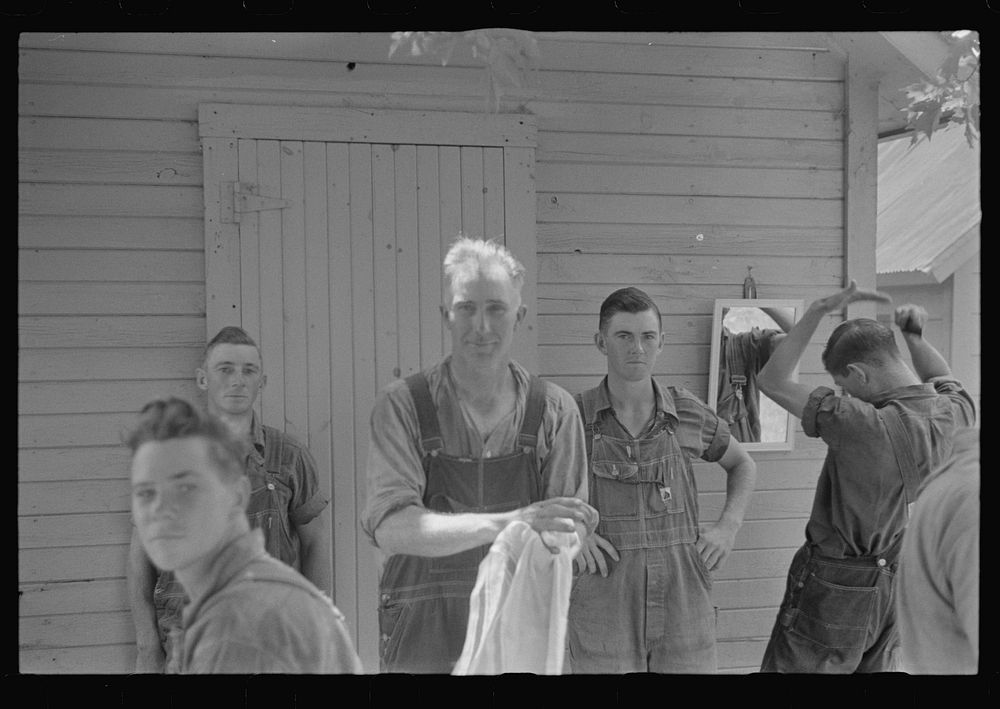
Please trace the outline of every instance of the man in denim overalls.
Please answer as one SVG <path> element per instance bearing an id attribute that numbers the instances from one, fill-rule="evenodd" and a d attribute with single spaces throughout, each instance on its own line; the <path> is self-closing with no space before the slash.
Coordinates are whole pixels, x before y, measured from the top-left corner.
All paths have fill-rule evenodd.
<path id="1" fill-rule="evenodd" d="M 242 328 L 230 326 L 221 329 L 207 345 L 203 365 L 196 372 L 196 385 L 206 393 L 206 411 L 221 419 L 246 446 L 246 473 L 252 487 L 247 513 L 251 527 L 262 529 L 267 553 L 300 572 L 318 588 L 331 595 L 330 535 L 324 532 L 326 500 L 321 491 L 315 462 L 307 449 L 292 437 L 277 429 L 261 424 L 254 415 L 253 404 L 266 382 L 259 347 Z M 129 594 L 137 640 L 136 672 L 178 672 L 173 651 L 181 631 L 181 619 L 187 596 L 171 571 L 161 572 L 150 562 L 133 528 L 128 570 Z"/>
<path id="2" fill-rule="evenodd" d="M 380 665 L 382 672 L 450 673 L 461 654 L 478 566 L 496 537 L 510 521 L 524 520 L 545 537 L 545 531 L 579 532 L 583 537 L 596 526 L 597 513 L 586 504 L 585 451 L 582 426 L 576 404 L 566 390 L 532 376 L 509 357 L 513 336 L 526 311 L 519 298 L 524 269 L 503 246 L 490 241 L 461 238 L 454 243 L 443 262 L 447 286 L 442 314 L 452 339 L 451 354 L 443 362 L 403 380 L 397 380 L 379 392 L 371 417 L 371 438 L 367 465 L 368 497 L 361 527 L 388 557 L 379 584 Z"/>
<path id="3" fill-rule="evenodd" d="M 949 455 L 955 430 L 975 423 L 974 402 L 952 376 L 947 362 L 921 335 L 928 313 L 915 305 L 897 307 L 895 317 L 911 356 L 913 370 L 903 360 L 890 327 L 869 318 L 847 320 L 833 329 L 822 355 L 822 363 L 844 395 L 838 397 L 830 387 L 811 387 L 794 380 L 792 374 L 820 322 L 854 301 L 890 301 L 881 292 L 858 290 L 853 280 L 847 289 L 813 302 L 773 353 L 757 379 L 762 392 L 801 420 L 805 434 L 822 438 L 828 447 L 806 531 L 806 541 L 790 563 L 785 593 L 761 664 L 763 672 L 834 673 L 898 671 L 899 636 L 895 618 L 895 578 L 904 529 L 921 481 Z"/>
<path id="4" fill-rule="evenodd" d="M 568 627 L 569 662 L 573 673 L 623 673 L 627 672 L 706 673 L 717 671 L 715 610 L 711 600 L 711 574 L 731 551 L 755 482 L 756 464 L 730 433 L 727 424 L 691 393 L 679 387 L 664 387 L 652 378 L 653 367 L 664 343 L 658 307 L 646 293 L 630 286 L 612 293 L 602 304 L 595 344 L 607 358 L 608 374 L 598 386 L 576 397 L 583 414 L 588 445 L 590 500 L 600 513 L 600 522 L 577 561 L 584 573 L 575 583 L 571 596 Z M 691 460 L 718 461 L 728 476 L 726 502 L 718 522 L 700 528 L 696 489 Z"/>

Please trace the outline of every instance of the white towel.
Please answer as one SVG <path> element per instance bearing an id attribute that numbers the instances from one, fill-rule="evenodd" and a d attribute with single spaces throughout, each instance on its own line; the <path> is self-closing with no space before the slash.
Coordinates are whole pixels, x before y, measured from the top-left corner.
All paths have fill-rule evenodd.
<path id="1" fill-rule="evenodd" d="M 562 674 L 568 607 L 573 574 L 572 559 L 580 547 L 580 539 L 577 533 L 544 533 L 544 539 L 525 522 L 516 521 L 507 525 L 493 543 L 488 554 L 480 564 L 476 584 L 471 594 L 469 620 L 463 652 L 452 673 L 456 675 L 516 673 Z M 546 544 L 559 550 L 557 555 L 550 552 Z"/>

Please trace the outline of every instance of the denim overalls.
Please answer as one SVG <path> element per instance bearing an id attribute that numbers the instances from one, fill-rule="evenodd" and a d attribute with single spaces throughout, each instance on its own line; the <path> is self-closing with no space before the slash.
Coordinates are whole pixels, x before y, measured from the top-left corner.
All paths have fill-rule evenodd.
<path id="1" fill-rule="evenodd" d="M 284 436 L 276 429 L 262 426 L 264 439 L 263 455 L 251 444 L 246 461 L 246 472 L 251 482 L 251 497 L 248 505 L 247 514 L 251 528 L 260 528 L 264 536 L 266 551 L 272 556 L 298 570 L 298 539 L 292 536 L 287 512 L 293 492 L 285 480 L 289 475 L 282 475 L 282 463 L 284 448 Z M 183 610 L 187 599 L 186 593 L 171 571 L 159 573 L 155 586 L 153 599 L 159 636 L 166 655 L 166 673 L 178 672 L 171 648 L 180 640 Z"/>
<path id="2" fill-rule="evenodd" d="M 388 557 L 381 579 L 379 611 L 381 672 L 450 673 L 462 651 L 467 629 L 470 596 L 476 581 L 480 561 L 486 556 L 490 545 L 484 545 L 442 558 L 398 554 Z M 424 454 L 423 464 L 426 480 L 423 502 L 426 509 L 441 512 L 502 512 L 516 509 L 542 499 L 542 488 L 535 451 L 545 403 L 543 382 L 531 376 L 523 423 L 518 436 L 518 450 L 512 454 L 490 458 L 460 458 L 445 454 L 436 411 L 424 374 L 418 373 L 405 379 L 415 404 Z"/>
<path id="3" fill-rule="evenodd" d="M 621 559 L 617 562 L 605 555 L 609 568 L 608 578 L 585 572 L 574 583 L 570 602 L 568 636 L 571 671 L 577 673 L 674 672 L 716 672 L 717 666 L 715 643 L 715 613 L 710 596 L 712 579 L 694 544 L 698 537 L 698 504 L 692 466 L 675 435 L 676 419 L 668 413 L 659 417 L 640 439 L 610 434 L 618 428 L 600 424 L 613 419 L 612 409 L 605 409 L 600 417 L 596 409 L 599 387 L 576 396 L 585 425 L 588 452 L 590 503 L 601 513 L 597 533 L 617 548 Z"/>

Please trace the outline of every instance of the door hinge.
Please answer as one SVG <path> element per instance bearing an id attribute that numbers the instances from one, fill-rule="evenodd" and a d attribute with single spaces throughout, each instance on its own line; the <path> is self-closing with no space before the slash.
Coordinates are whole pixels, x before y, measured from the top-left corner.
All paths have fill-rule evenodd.
<path id="1" fill-rule="evenodd" d="M 221 201 L 220 205 L 221 221 L 225 223 L 240 223 L 241 215 L 245 213 L 285 208 L 291 205 L 291 200 L 260 195 L 258 185 L 244 182 L 224 182 L 221 186 Z"/>

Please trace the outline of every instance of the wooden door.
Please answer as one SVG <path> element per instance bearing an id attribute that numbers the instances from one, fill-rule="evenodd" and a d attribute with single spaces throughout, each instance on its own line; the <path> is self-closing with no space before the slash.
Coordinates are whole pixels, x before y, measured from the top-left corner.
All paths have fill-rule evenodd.
<path id="1" fill-rule="evenodd" d="M 334 602 L 345 613 L 366 670 L 377 671 L 377 575 L 381 560 L 358 524 L 365 501 L 365 467 L 369 433 L 368 422 L 376 392 L 397 377 L 404 377 L 438 361 L 448 350 L 438 306 L 442 301 L 442 258 L 458 232 L 504 240 L 534 275 L 534 196 L 531 145 L 507 146 L 502 134 L 512 120 L 519 122 L 519 142 L 531 143 L 535 129 L 524 130 L 525 119 L 444 114 L 397 115 L 417 112 L 368 112 L 361 130 L 356 111 L 216 106 L 201 107 L 206 199 L 207 328 L 209 336 L 226 324 L 241 324 L 260 344 L 268 382 L 258 401 L 263 422 L 282 428 L 309 446 L 318 464 L 324 493 L 331 498 Z M 534 369 L 534 323 L 530 319 L 515 357 Z M 534 287 L 528 283 L 524 295 L 533 319 Z M 441 122 L 456 129 L 447 143 L 442 141 Z M 482 126 L 491 127 L 484 140 Z"/>

